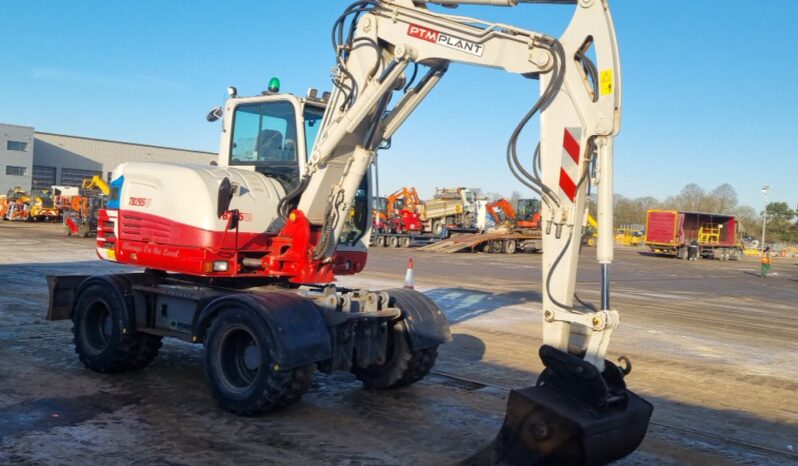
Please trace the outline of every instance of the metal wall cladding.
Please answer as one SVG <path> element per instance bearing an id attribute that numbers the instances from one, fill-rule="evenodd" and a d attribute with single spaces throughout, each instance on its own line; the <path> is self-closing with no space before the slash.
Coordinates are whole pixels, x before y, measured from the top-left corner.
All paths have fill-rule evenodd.
<path id="1" fill-rule="evenodd" d="M 128 162 L 165 162 L 207 165 L 216 160 L 218 154 L 214 153 L 122 142 L 47 133 L 35 132 L 35 151 L 33 155 L 33 164 L 37 166 L 56 167 L 56 183 L 73 185 L 72 177 L 67 176 L 71 171 L 80 170 L 103 173 L 103 178 L 108 178 L 110 173 L 120 164 Z"/>

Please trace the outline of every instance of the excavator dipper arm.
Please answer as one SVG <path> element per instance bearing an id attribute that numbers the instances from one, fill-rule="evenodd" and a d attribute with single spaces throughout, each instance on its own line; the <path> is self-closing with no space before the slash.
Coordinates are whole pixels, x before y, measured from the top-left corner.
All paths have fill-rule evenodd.
<path id="1" fill-rule="evenodd" d="M 349 6 L 334 25 L 333 40 L 337 61 L 332 77 L 335 89 L 300 186 L 283 201 L 297 209 L 319 235 L 311 255 L 318 265 L 331 262 L 344 222 L 356 192 L 380 145 L 391 137 L 447 72 L 450 62 L 494 68 L 540 81 L 541 97 L 511 133 L 506 155 L 512 173 L 524 184 L 539 194 L 543 202 L 543 345 L 539 353 L 546 367 L 536 387 L 511 393 L 507 420 L 492 452 L 510 462 L 558 461 L 581 463 L 605 462 L 629 454 L 643 439 L 652 407 L 624 387 L 622 370 L 604 359 L 612 332 L 619 325 L 619 314 L 610 308 L 608 266 L 612 260 L 613 139 L 620 129 L 621 97 L 621 71 L 613 24 L 606 0 L 552 1 L 484 0 L 459 1 L 361 0 Z M 518 3 L 576 3 L 574 16 L 562 36 L 556 37 L 507 25 L 431 12 L 425 3 L 445 5 L 472 4 L 514 6 Z M 602 270 L 601 308 L 574 306 L 575 283 L 588 186 L 592 181 L 598 188 L 599 243 L 597 251 Z M 532 167 L 521 164 L 517 148 L 519 135 L 536 112 L 540 114 L 540 141 Z M 427 67 L 427 72 L 415 82 L 407 76 L 410 65 Z M 391 108 L 391 100 L 398 93 L 399 99 Z"/>

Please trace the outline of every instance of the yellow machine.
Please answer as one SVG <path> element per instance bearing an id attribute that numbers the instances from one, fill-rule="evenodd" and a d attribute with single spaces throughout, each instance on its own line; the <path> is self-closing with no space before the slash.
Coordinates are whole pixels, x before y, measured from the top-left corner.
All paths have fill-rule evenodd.
<path id="1" fill-rule="evenodd" d="M 582 244 L 586 245 L 590 247 L 595 247 L 597 243 L 599 227 L 597 220 L 589 213 L 587 213 L 587 226 L 584 228 L 582 240 Z"/>
<path id="2" fill-rule="evenodd" d="M 643 237 L 642 228 L 632 225 L 623 225 L 615 230 L 615 243 L 628 246 L 637 246 L 641 244 Z"/>
<path id="3" fill-rule="evenodd" d="M 82 190 L 98 190 L 103 195 L 109 195 L 110 191 L 109 185 L 100 177 L 95 175 L 91 179 L 87 178 L 83 180 L 82 185 Z"/>
<path id="4" fill-rule="evenodd" d="M 33 199 L 33 201 L 30 206 L 30 210 L 28 218 L 29 221 L 35 221 L 56 222 L 61 220 L 61 213 L 54 203 L 53 197 L 50 191 L 46 189 L 44 190 L 39 190 Z"/>
<path id="5" fill-rule="evenodd" d="M 29 219 L 31 197 L 20 187 L 18 186 L 9 191 L 5 199 L 2 218 L 5 220 L 17 221 Z"/>

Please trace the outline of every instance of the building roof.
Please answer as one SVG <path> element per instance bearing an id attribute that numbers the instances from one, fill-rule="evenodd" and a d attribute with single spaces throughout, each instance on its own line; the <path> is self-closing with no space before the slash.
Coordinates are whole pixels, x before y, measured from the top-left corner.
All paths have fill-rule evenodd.
<path id="1" fill-rule="evenodd" d="M 146 148 L 163 149 L 185 152 L 191 152 L 206 155 L 216 156 L 216 152 L 211 152 L 179 148 L 173 147 L 152 145 L 130 142 L 114 140 L 96 138 L 70 135 L 37 131 L 35 131 L 35 136 L 41 135 L 71 138 L 81 140 L 94 141 L 117 144 L 122 144 Z"/>
<path id="2" fill-rule="evenodd" d="M 11 127 L 20 128 L 31 130 L 34 130 L 34 127 L 22 125 L 20 125 L 5 123 L 0 122 L 0 126 L 7 126 Z"/>

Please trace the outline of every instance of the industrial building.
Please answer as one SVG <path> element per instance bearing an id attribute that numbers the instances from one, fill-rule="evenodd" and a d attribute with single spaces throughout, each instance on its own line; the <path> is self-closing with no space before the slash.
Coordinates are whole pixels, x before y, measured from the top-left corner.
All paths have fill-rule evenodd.
<path id="1" fill-rule="evenodd" d="M 92 138 L 40 132 L 31 127 L 0 123 L 0 195 L 17 186 L 26 190 L 48 188 L 54 185 L 65 186 L 80 186 L 83 179 L 98 175 L 109 180 L 114 168 L 123 162 L 149 161 L 208 164 L 216 160 L 218 154 L 206 152 Z"/>

